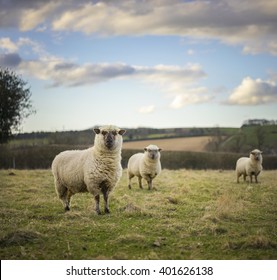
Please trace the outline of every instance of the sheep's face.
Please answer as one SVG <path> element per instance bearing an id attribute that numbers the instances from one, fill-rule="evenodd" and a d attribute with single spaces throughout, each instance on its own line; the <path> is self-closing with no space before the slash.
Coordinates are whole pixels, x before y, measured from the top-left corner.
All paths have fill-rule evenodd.
<path id="1" fill-rule="evenodd" d="M 251 150 L 250 157 L 252 160 L 263 162 L 262 161 L 262 151 L 261 151 L 257 149 L 256 149 L 252 151 Z"/>
<path id="2" fill-rule="evenodd" d="M 119 148 L 121 148 L 122 144 L 122 136 L 125 132 L 125 130 L 117 128 L 118 127 L 112 126 L 105 126 L 107 127 L 95 128 L 94 131 L 96 133 L 96 137 L 95 142 L 96 142 L 103 148 L 105 148 L 109 150 L 113 150 Z"/>
<path id="3" fill-rule="evenodd" d="M 155 145 L 151 145 L 147 146 L 145 149 L 144 147 L 145 155 L 146 153 L 148 157 L 153 160 L 156 160 L 160 158 L 160 151 L 162 150 Z"/>

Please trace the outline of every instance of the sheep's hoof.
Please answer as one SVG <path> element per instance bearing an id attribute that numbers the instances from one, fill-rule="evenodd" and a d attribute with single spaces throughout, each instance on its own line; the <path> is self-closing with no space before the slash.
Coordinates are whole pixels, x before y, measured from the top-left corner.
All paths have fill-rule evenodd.
<path id="1" fill-rule="evenodd" d="M 110 214 L 110 210 L 107 208 L 105 208 L 105 214 Z"/>
<path id="2" fill-rule="evenodd" d="M 128 188 L 131 189 L 131 185 L 128 185 Z"/>
<path id="3" fill-rule="evenodd" d="M 67 206 L 63 209 L 67 212 L 68 211 L 70 211 L 70 207 L 68 206 Z"/>
<path id="4" fill-rule="evenodd" d="M 96 214 L 99 215 L 101 215 L 101 211 L 100 210 L 96 210 Z"/>

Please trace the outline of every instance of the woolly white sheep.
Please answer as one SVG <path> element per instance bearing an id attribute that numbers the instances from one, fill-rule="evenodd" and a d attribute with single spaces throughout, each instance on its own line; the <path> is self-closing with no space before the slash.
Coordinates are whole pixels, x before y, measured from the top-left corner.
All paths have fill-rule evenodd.
<path id="1" fill-rule="evenodd" d="M 258 183 L 257 177 L 259 175 L 263 168 L 262 167 L 262 151 L 256 149 L 252 151 L 251 151 L 249 157 L 242 157 L 238 159 L 236 165 L 237 183 L 239 183 L 239 178 L 242 174 L 245 182 L 246 176 L 250 176 L 250 181 L 252 184 L 252 177 L 254 174 L 255 178 L 255 182 Z"/>
<path id="2" fill-rule="evenodd" d="M 147 181 L 148 185 L 148 189 L 151 190 L 152 188 L 152 180 L 161 172 L 160 153 L 161 149 L 159 148 L 155 145 L 150 145 L 145 148 L 144 149 L 144 153 L 138 153 L 131 156 L 128 162 L 128 172 L 129 184 L 128 186 L 130 190 L 131 188 L 131 180 L 134 176 L 138 176 L 139 186 L 140 188 L 144 188 L 142 186 L 142 178 L 143 178 Z"/>
<path id="3" fill-rule="evenodd" d="M 94 146 L 88 149 L 84 150 L 64 151 L 57 155 L 53 161 L 52 166 L 52 172 L 54 176 L 56 191 L 63 204 L 66 211 L 70 210 L 70 199 L 72 195 L 82 192 L 89 192 L 94 196 L 96 203 L 96 210 L 97 214 L 101 214 L 99 203 L 100 201 L 100 194 L 103 194 L 105 206 L 105 213 L 110 213 L 108 201 L 109 194 L 116 185 L 122 174 L 121 160 L 122 136 L 126 131 L 115 126 L 110 125 L 94 129 L 95 134 Z"/>

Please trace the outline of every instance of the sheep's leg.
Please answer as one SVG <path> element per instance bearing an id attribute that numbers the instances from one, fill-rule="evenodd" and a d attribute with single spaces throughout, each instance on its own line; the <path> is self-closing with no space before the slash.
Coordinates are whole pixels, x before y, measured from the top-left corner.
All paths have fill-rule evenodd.
<path id="1" fill-rule="evenodd" d="M 252 183 L 252 174 L 248 175 L 250 176 L 250 183 Z"/>
<path id="2" fill-rule="evenodd" d="M 135 176 L 133 175 L 129 173 L 128 172 L 129 183 L 128 184 L 128 188 L 131 189 L 131 179 Z"/>
<path id="3" fill-rule="evenodd" d="M 258 183 L 257 176 L 256 174 L 255 177 L 255 183 Z"/>
<path id="4" fill-rule="evenodd" d="M 69 211 L 70 209 L 70 200 L 72 195 L 74 195 L 69 191 L 71 190 L 67 190 L 67 192 L 66 196 L 64 200 L 64 204 L 65 208 L 64 206 L 65 211 Z"/>
<path id="5" fill-rule="evenodd" d="M 259 171 L 256 175 L 255 173 L 255 182 L 258 183 L 258 179 L 257 179 L 259 174 L 261 173 Z"/>
<path id="6" fill-rule="evenodd" d="M 102 181 L 100 185 L 101 191 L 103 195 L 104 199 L 104 210 L 106 214 L 110 213 L 108 201 L 109 189 L 109 183 L 105 181 Z"/>
<path id="7" fill-rule="evenodd" d="M 148 184 L 148 190 L 151 190 L 152 188 L 152 178 L 150 178 L 147 180 Z"/>
<path id="8" fill-rule="evenodd" d="M 139 176 L 138 178 L 139 186 L 142 190 L 143 189 L 142 182 L 142 177 Z"/>
<path id="9" fill-rule="evenodd" d="M 104 203 L 105 213 L 108 214 L 110 213 L 109 207 L 108 196 L 108 192 L 106 191 L 103 192 L 104 201 L 105 205 Z"/>
<path id="10" fill-rule="evenodd" d="M 244 183 L 246 180 L 246 176 L 248 175 L 244 174 L 243 173 Z"/>
<path id="11" fill-rule="evenodd" d="M 63 185 L 61 183 L 60 185 L 58 180 L 55 180 L 56 189 L 58 196 L 59 197 L 63 204 L 65 212 L 70 210 L 70 199 L 72 195 L 72 193 Z"/>
<path id="12" fill-rule="evenodd" d="M 70 205 L 69 201 L 67 197 L 67 195 L 61 198 L 62 202 L 63 202 L 64 208 L 65 211 L 69 211 L 70 209 Z"/>
<path id="13" fill-rule="evenodd" d="M 96 205 L 96 209 L 95 210 L 98 215 L 102 214 L 101 213 L 100 208 L 100 195 L 96 195 L 95 198 Z"/>

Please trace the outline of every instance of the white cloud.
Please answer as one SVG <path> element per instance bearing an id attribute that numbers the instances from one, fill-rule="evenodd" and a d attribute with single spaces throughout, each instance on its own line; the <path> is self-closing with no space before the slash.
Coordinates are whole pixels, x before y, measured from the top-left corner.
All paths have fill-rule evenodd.
<path id="1" fill-rule="evenodd" d="M 35 8 L 26 9 L 22 11 L 21 19 L 20 20 L 19 26 L 22 31 L 27 31 L 35 28 L 40 24 L 46 21 L 47 17 L 57 9 L 57 8 L 62 4 L 56 1 L 46 1 L 45 4 Z"/>
<path id="2" fill-rule="evenodd" d="M 155 108 L 155 107 L 154 105 L 150 105 L 148 106 L 144 106 L 140 108 L 139 109 L 138 111 L 140 112 L 138 113 L 147 114 L 154 112 Z"/>
<path id="3" fill-rule="evenodd" d="M 208 102 L 211 98 L 205 88 L 195 87 L 195 84 L 202 78 L 207 76 L 199 64 L 190 64 L 183 67 L 172 65 L 158 65 L 151 67 L 133 65 L 129 65 L 122 63 L 109 63 L 88 64 L 80 65 L 74 62 L 66 62 L 61 58 L 57 58 L 53 57 L 52 59 L 30 60 L 22 60 L 19 66 L 21 72 L 42 80 L 49 81 L 49 86 L 59 87 L 57 86 L 69 87 L 84 86 L 84 85 L 100 83 L 116 79 L 135 79 L 154 87 L 162 93 L 166 94 L 170 98 L 174 99 L 170 107 L 177 109 L 189 104 Z M 156 107 L 150 106 L 139 108 L 141 113 L 152 113 Z"/>
<path id="4" fill-rule="evenodd" d="M 98 64 L 88 63 L 83 65 L 73 62 L 66 62 L 63 58 L 53 57 L 45 52 L 45 53 L 38 48 L 38 55 L 42 55 L 38 59 L 21 61 L 20 70 L 39 79 L 47 80 L 52 83 L 53 86 L 80 86 L 89 84 L 93 84 L 113 79 L 122 78 L 133 78 L 155 86 L 165 92 L 175 95 L 183 91 L 184 88 L 196 82 L 200 79 L 206 77 L 206 74 L 200 65 L 196 64 L 189 64 L 185 66 L 167 65 L 157 65 L 152 67 L 135 65 L 129 65 L 122 63 L 96 63 Z M 31 49 L 35 49 L 36 45 L 30 44 Z M 24 43 L 27 44 L 28 40 Z M 23 42 L 21 39 L 19 42 Z"/>
<path id="5" fill-rule="evenodd" d="M 41 59 L 41 58 L 50 56 L 44 49 L 44 48 L 40 43 L 30 39 L 27 37 L 20 37 L 17 43 L 18 47 L 20 48 L 26 46 L 31 48 L 32 53 L 36 55 Z"/>
<path id="6" fill-rule="evenodd" d="M 2 50 L 2 53 L 0 52 L 0 65 L 8 67 L 18 67 L 24 69 L 24 63 L 26 67 L 26 62 L 22 58 L 22 54 L 24 55 L 25 53 L 30 54 L 38 61 L 49 60 L 51 57 L 44 49 L 41 44 L 26 37 L 21 37 L 16 41 L 12 41 L 9 37 L 0 38 L 0 51 Z M 36 75 L 40 75 L 38 72 Z M 22 63 L 23 65 L 19 65 Z"/>
<path id="7" fill-rule="evenodd" d="M 189 88 L 182 90 L 185 92 L 176 95 L 172 102 L 171 101 L 170 107 L 174 109 L 179 109 L 187 105 L 194 104 L 204 103 L 209 101 L 213 98 L 208 92 L 207 88 L 203 87 L 198 87 L 194 88 Z"/>
<path id="8" fill-rule="evenodd" d="M 130 36 L 153 35 L 174 35 L 200 39 L 213 39 L 218 40 L 226 44 L 241 45 L 244 53 L 253 53 L 268 52 L 277 56 L 277 36 L 276 32 L 277 26 L 276 18 L 277 0 L 262 1 L 256 0 L 225 0 L 203 1 L 199 0 L 189 1 L 175 0 L 171 1 L 157 0 L 141 1 L 137 0 L 115 1 L 87 1 L 83 0 L 77 1 L 70 0 L 34 1 L 25 1 L 13 0 L 11 5 L 8 0 L 1 6 L 0 17 L 0 27 L 17 27 L 25 31 L 47 26 L 57 31 L 70 31 L 109 36 L 126 35 Z"/>
<path id="9" fill-rule="evenodd" d="M 137 77 L 141 78 L 145 82 L 161 89 L 162 91 L 174 96 L 180 93 L 190 85 L 195 83 L 202 78 L 206 77 L 206 74 L 202 68 L 199 64 L 188 64 L 184 67 L 173 65 L 157 65 L 153 67 L 145 67 L 137 66 L 136 70 Z"/>
<path id="10" fill-rule="evenodd" d="M 137 80 L 154 87 L 159 91 L 165 94 L 173 100 L 171 107 L 177 109 L 189 104 L 205 102 L 210 100 L 208 93 L 203 94 L 203 88 L 194 88 L 196 83 L 201 79 L 207 76 L 201 65 L 191 63 L 183 66 L 173 65 L 159 65 L 151 66 L 130 65 L 122 63 L 93 63 L 79 64 L 73 61 L 65 61 L 63 58 L 54 56 L 46 52 L 41 44 L 26 37 L 22 37 L 14 42 L 8 38 L 2 38 L 4 48 L 9 51 L 16 50 L 21 53 L 32 53 L 32 59 L 26 60 L 16 53 L 9 52 L 0 56 L 2 64 L 17 67 L 21 73 L 48 82 L 50 87 L 56 87 L 60 86 L 67 87 L 72 87 L 97 84 L 116 79 L 122 79 Z M 140 113 L 150 113 L 156 109 L 152 106 L 147 106 L 140 109 Z"/>
<path id="11" fill-rule="evenodd" d="M 268 51 L 277 56 L 276 41 L 277 37 L 275 31 L 277 27 L 274 10 L 277 11 L 277 3 L 273 1 L 266 1 L 261 4 L 260 1 L 241 0 L 221 1 L 192 1 L 188 2 L 178 1 L 157 1 L 153 0 L 147 2 L 147 8 L 142 1 L 124 1 L 113 3 L 90 3 L 65 11 L 58 19 L 53 21 L 53 30 L 67 30 L 83 32 L 87 34 L 91 34 L 95 33 L 107 36 L 126 35 L 172 35 L 187 36 L 205 39 L 216 39 L 228 44 L 243 45 L 244 52 L 249 53 Z"/>
<path id="12" fill-rule="evenodd" d="M 18 47 L 16 43 L 12 42 L 12 40 L 10 38 L 6 37 L 2 38 L 0 38 L 0 49 L 2 49 L 9 52 L 9 53 L 13 53 L 17 51 L 18 49 Z"/>
<path id="13" fill-rule="evenodd" d="M 81 86 L 90 84 L 94 84 L 126 76 L 131 75 L 134 70 L 133 67 L 122 63 L 108 64 L 104 63 L 79 65 L 75 63 L 64 62 L 62 58 L 54 58 L 51 60 L 25 61 L 21 63 L 20 67 L 21 71 L 39 79 L 49 81 L 51 84 L 51 86 L 63 86 L 67 87 L 76 86 Z"/>
<path id="14" fill-rule="evenodd" d="M 22 47 L 30 47 L 32 52 L 33 53 L 39 56 L 40 59 L 43 56 L 47 56 L 47 53 L 41 45 L 41 44 L 28 38 L 29 37 L 20 37 L 17 41 L 13 41 L 9 38 L 7 37 L 3 37 L 5 38 L 0 38 L 0 49 L 2 49 L 7 53 L 12 53 L 19 52 Z"/>
<path id="15" fill-rule="evenodd" d="M 17 66 L 21 73 L 42 80 L 49 82 L 49 86 L 54 87 L 62 86 L 63 87 L 72 87 L 96 84 L 116 79 L 135 79 L 154 87 L 161 92 L 167 94 L 170 98 L 174 98 L 171 108 L 179 108 L 187 104 L 204 102 L 209 100 L 208 95 L 199 95 L 200 89 L 198 88 L 194 89 L 196 83 L 201 79 L 207 76 L 205 72 L 199 64 L 188 64 L 184 66 L 170 65 L 159 65 L 151 66 L 129 65 L 122 63 L 95 63 L 79 64 L 73 61 L 67 61 L 60 57 L 53 56 L 45 51 L 41 44 L 28 38 L 19 38 L 15 43 L 8 38 L 2 38 L 6 50 L 15 50 L 25 53 L 32 53 L 32 59 L 26 60 L 16 53 L 8 53 L 1 56 L 1 61 L 8 65 Z M 141 113 L 148 113 L 154 110 L 154 107 L 141 108 Z"/>
<path id="16" fill-rule="evenodd" d="M 235 88 L 228 99 L 227 104 L 236 105 L 257 105 L 269 103 L 273 102 L 277 102 L 277 86 L 275 82 L 271 80 L 265 81 L 258 79 L 255 80 L 249 77 L 246 77 L 237 88 Z"/>

